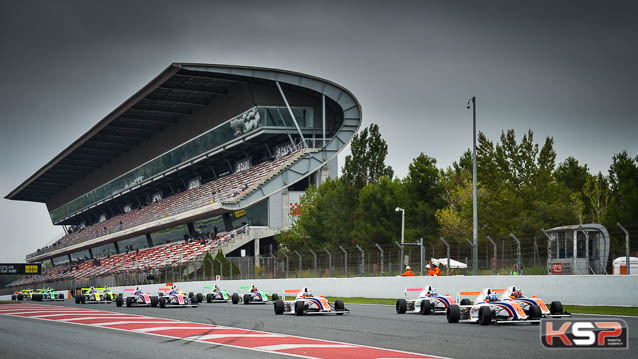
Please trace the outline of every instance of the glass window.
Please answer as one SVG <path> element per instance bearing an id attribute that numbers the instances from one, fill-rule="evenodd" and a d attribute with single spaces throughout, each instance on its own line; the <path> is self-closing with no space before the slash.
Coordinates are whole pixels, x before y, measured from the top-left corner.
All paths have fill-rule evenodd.
<path id="1" fill-rule="evenodd" d="M 117 254 L 113 243 L 109 243 L 104 245 L 92 248 L 92 252 L 94 257 L 96 258 L 100 258 L 115 255 Z"/>
<path id="2" fill-rule="evenodd" d="M 151 233 L 151 237 L 154 245 L 158 245 L 162 244 L 175 242 L 180 240 L 184 240 L 184 235 L 188 235 L 189 233 L 187 225 L 181 225 L 170 228 Z"/>
<path id="3" fill-rule="evenodd" d="M 145 235 L 141 235 L 143 236 L 139 236 L 124 240 L 117 242 L 121 253 L 126 253 L 128 248 L 128 251 L 133 251 L 139 249 L 148 248 L 148 242 Z"/>
<path id="4" fill-rule="evenodd" d="M 54 258 L 53 257 L 53 262 L 55 266 L 62 265 L 69 263 L 69 259 L 68 256 L 64 255 L 66 256 L 62 256 Z"/>

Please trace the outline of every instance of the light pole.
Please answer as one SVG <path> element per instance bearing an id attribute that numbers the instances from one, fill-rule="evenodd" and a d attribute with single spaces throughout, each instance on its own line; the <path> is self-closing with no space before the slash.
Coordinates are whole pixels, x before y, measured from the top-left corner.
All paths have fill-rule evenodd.
<path id="1" fill-rule="evenodd" d="M 400 211 L 402 214 L 401 238 L 401 257 L 400 261 L 401 265 L 401 270 L 403 270 L 404 264 L 404 252 L 403 254 L 404 246 L 404 237 L 405 217 L 405 212 L 404 208 L 396 207 L 395 211 L 398 212 Z"/>
<path id="2" fill-rule="evenodd" d="M 478 228 L 477 205 L 477 174 L 476 151 L 476 97 L 469 98 L 467 105 L 467 109 L 470 109 L 470 102 L 472 106 L 473 118 L 473 186 L 473 255 L 473 275 L 478 275 Z"/>

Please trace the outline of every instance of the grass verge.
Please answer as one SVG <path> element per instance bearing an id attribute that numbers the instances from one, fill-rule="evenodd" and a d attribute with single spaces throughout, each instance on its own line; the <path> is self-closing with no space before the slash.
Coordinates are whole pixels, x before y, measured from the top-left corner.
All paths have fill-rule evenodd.
<path id="1" fill-rule="evenodd" d="M 638 316 L 638 307 L 599 306 L 590 306 L 568 305 L 564 305 L 565 310 L 571 313 L 598 314 L 609 315 L 621 315 Z M 393 305 L 396 303 L 396 299 L 386 298 L 372 298 L 354 297 L 350 298 L 340 297 L 326 297 L 331 303 L 338 299 L 342 300 L 347 304 L 378 304 Z"/>
<path id="2" fill-rule="evenodd" d="M 12 301 L 0 301 L 0 304 L 18 304 L 22 302 Z"/>

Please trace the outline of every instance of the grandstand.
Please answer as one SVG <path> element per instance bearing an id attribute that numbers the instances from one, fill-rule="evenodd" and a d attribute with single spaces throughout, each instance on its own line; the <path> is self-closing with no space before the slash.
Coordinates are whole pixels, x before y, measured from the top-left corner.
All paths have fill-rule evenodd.
<path id="1" fill-rule="evenodd" d="M 43 262 L 49 269 L 39 276 L 21 279 L 11 285 L 20 286 L 36 283 L 96 277 L 130 271 L 162 268 L 191 261 L 217 249 L 232 238 L 242 238 L 225 256 L 238 256 L 241 251 L 255 257 L 275 247 L 273 234 L 289 225 L 288 204 L 297 202 L 305 188 L 337 175 L 337 155 L 351 140 L 361 124 L 361 108 L 355 97 L 346 89 L 329 81 L 303 74 L 273 69 L 220 65 L 174 63 L 108 115 L 4 198 L 45 203 L 53 223 L 64 228 L 65 235 L 26 255 L 27 262 Z M 268 231 L 251 231 L 250 228 L 266 228 Z"/>

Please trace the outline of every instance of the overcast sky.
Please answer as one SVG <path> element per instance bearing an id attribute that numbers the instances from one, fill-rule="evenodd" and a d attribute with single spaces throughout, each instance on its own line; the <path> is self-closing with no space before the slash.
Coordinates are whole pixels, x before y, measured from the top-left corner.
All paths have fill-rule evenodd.
<path id="1" fill-rule="evenodd" d="M 636 103 L 638 98 L 638 9 L 636 2 L 602 1 L 359 1 L 166 1 L 17 1 L 0 0 L 0 193 L 3 197 L 166 67 L 172 62 L 195 62 L 263 66 L 297 71 L 329 79 L 351 90 L 363 106 L 364 126 L 377 122 L 389 146 L 388 164 L 403 178 L 412 159 L 422 152 L 436 158 L 440 167 L 450 166 L 471 144 L 471 114 L 464 106 L 471 95 L 478 98 L 478 128 L 495 140 L 503 129 L 514 128 L 519 136 L 531 128 L 540 143 L 546 135 L 554 137 L 559 162 L 572 155 L 595 171 L 607 172 L 612 154 L 625 150 L 638 155 L 638 124 Z M 17 262 L 62 232 L 51 224 L 44 204 L 1 200 L 0 205 L 0 262 Z"/>

